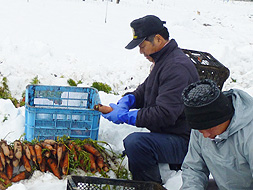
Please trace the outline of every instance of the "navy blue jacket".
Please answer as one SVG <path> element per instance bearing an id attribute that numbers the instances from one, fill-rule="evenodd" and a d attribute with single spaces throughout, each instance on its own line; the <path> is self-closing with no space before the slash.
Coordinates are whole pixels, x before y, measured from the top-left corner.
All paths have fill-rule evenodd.
<path id="1" fill-rule="evenodd" d="M 132 93 L 136 99 L 136 108 L 141 108 L 138 112 L 136 122 L 136 127 L 144 127 L 150 130 L 151 132 L 175 134 L 183 137 L 189 140 L 190 133 L 190 129 L 187 124 L 184 113 L 183 114 L 184 107 L 181 95 L 184 88 L 195 81 L 200 80 L 194 64 L 183 52 L 178 46 L 175 40 L 173 38 L 169 43 L 158 52 L 150 55 L 155 60 L 155 66 L 144 82 Z"/>

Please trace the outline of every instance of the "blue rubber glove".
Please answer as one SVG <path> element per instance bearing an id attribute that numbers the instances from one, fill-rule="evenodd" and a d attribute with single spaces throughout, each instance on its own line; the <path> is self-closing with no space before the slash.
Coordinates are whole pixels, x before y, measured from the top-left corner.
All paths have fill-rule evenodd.
<path id="1" fill-rule="evenodd" d="M 135 108 L 135 100 L 136 100 L 134 95 L 133 94 L 129 94 L 124 96 L 118 101 L 117 105 L 122 108 L 125 109 L 129 110 L 130 109 Z"/>
<path id="2" fill-rule="evenodd" d="M 116 124 L 120 124 L 125 123 L 132 125 L 135 125 L 136 121 L 137 115 L 138 110 L 130 111 L 121 108 L 117 105 L 112 103 L 108 105 L 113 108 L 113 109 L 114 110 L 107 114 L 102 114 L 102 116 L 110 121 L 111 121 Z"/>
<path id="3" fill-rule="evenodd" d="M 134 111 L 120 112 L 119 111 L 118 118 L 119 120 L 123 122 L 128 124 L 133 125 L 135 126 L 137 115 L 137 114 L 139 110 L 132 110 Z"/>
<path id="4" fill-rule="evenodd" d="M 117 105 L 112 103 L 110 103 L 109 106 L 112 107 L 113 111 L 109 112 L 111 113 L 106 114 L 102 114 L 102 116 L 110 121 L 111 121 L 116 124 L 120 124 L 124 122 L 122 120 L 121 122 L 118 118 L 118 114 L 120 113 L 123 114 L 123 112 L 128 112 L 128 110 L 124 109 L 123 109 Z"/>

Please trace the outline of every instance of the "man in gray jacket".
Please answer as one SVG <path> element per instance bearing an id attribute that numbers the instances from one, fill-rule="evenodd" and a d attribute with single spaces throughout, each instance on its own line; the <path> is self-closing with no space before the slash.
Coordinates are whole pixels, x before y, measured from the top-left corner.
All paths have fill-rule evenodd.
<path id="1" fill-rule="evenodd" d="M 192 129 L 188 152 L 185 158 L 182 168 L 182 174 L 183 184 L 181 189 L 199 190 L 203 190 L 207 188 L 210 173 L 216 182 L 219 190 L 253 190 L 253 113 L 253 98 L 245 92 L 241 90 L 235 89 L 225 92 L 221 92 L 214 82 L 210 80 L 204 80 L 193 83 L 183 90 L 183 99 L 185 107 L 185 112 L 188 123 Z"/>

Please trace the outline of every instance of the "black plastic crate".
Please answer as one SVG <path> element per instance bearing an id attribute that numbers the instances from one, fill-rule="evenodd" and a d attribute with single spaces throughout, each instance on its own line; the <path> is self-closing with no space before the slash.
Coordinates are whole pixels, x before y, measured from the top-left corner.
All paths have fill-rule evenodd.
<path id="1" fill-rule="evenodd" d="M 166 190 L 164 187 L 157 183 L 153 182 L 136 181 L 132 180 L 113 179 L 107 178 L 94 177 L 82 176 L 69 176 L 67 180 L 67 190 Z"/>
<path id="2" fill-rule="evenodd" d="M 226 67 L 211 55 L 210 53 L 198 51 L 194 50 L 182 49 L 185 54 L 190 58 L 195 65 L 199 74 L 200 79 L 210 79 L 217 83 L 218 86 L 221 90 L 225 81 L 226 81 L 230 74 L 229 69 Z"/>

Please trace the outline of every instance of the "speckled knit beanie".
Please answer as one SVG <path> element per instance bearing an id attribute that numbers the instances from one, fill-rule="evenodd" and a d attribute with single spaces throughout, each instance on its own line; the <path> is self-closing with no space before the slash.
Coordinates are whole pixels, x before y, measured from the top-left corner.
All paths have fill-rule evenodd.
<path id="1" fill-rule="evenodd" d="M 228 120 L 231 119 L 234 113 L 234 109 L 232 103 L 220 90 L 217 86 L 216 83 L 209 79 L 205 79 L 191 84 L 183 90 L 182 97 L 184 102 L 185 108 L 184 113 L 185 111 L 186 118 L 189 125 L 192 129 L 202 130 L 211 128 L 223 123 Z"/>

